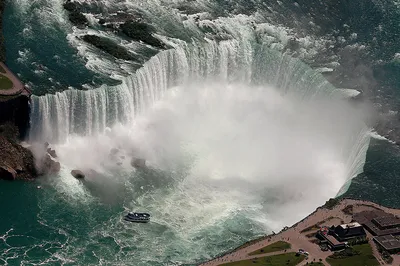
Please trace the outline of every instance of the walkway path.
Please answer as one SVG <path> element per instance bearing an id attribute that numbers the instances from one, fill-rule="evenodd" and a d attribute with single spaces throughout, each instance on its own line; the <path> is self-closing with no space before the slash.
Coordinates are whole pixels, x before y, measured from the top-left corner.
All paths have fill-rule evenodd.
<path id="1" fill-rule="evenodd" d="M 272 255 L 286 253 L 283 251 L 253 256 L 249 256 L 248 254 L 261 248 L 278 241 L 285 241 L 291 243 L 291 249 L 289 249 L 285 252 L 296 252 L 300 249 L 303 249 L 309 252 L 308 258 L 298 265 L 305 265 L 314 260 L 317 262 L 321 259 L 323 264 L 328 265 L 325 259 L 333 253 L 330 251 L 322 251 L 318 245 L 311 242 L 309 238 L 305 235 L 312 231 L 301 233 L 302 230 L 321 222 L 325 221 L 324 224 L 331 225 L 337 225 L 338 219 L 342 220 L 345 223 L 350 223 L 352 220 L 352 215 L 345 214 L 342 210 L 349 205 L 353 205 L 355 210 L 358 212 L 374 208 L 378 208 L 390 213 L 400 216 L 400 210 L 383 207 L 374 203 L 348 199 L 344 199 L 331 210 L 324 208 L 320 208 L 304 219 L 287 230 L 260 240 L 246 247 L 201 264 L 199 266 L 214 266 L 235 261 L 244 260 Z M 372 240 L 372 236 L 369 235 L 370 242 L 374 254 L 381 265 L 385 265 L 377 251 L 375 243 Z M 399 265 L 400 256 L 394 256 L 394 265 Z"/>
<path id="2" fill-rule="evenodd" d="M 1 73 L 0 71 L 0 74 L 5 76 L 9 78 L 12 82 L 14 86 L 10 89 L 4 90 L 0 90 L 0 96 L 14 96 L 22 94 L 28 96 L 28 98 L 31 94 L 31 92 L 25 88 L 21 81 L 17 78 L 3 62 L 0 62 L 0 66 L 7 72 L 5 73 Z"/>

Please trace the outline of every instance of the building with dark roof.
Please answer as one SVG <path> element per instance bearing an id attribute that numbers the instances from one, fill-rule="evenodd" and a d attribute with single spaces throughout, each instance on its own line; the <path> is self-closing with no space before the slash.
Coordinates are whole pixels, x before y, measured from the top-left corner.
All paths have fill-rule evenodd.
<path id="1" fill-rule="evenodd" d="M 372 222 L 376 224 L 381 230 L 390 229 L 396 228 L 400 226 L 400 218 L 397 217 L 393 215 L 388 215 L 390 216 L 384 216 L 378 217 L 373 219 Z"/>
<path id="2" fill-rule="evenodd" d="M 384 236 L 378 236 L 373 238 L 373 239 L 379 246 L 385 250 L 390 253 L 395 253 L 400 252 L 400 240 L 392 235 L 386 235 Z"/>
<path id="3" fill-rule="evenodd" d="M 396 216 L 386 213 L 381 210 L 375 210 L 373 211 L 364 211 L 353 215 L 353 219 L 359 223 L 365 226 L 365 227 L 371 234 L 375 236 L 394 235 L 400 235 L 400 218 Z"/>
<path id="4" fill-rule="evenodd" d="M 326 244 L 330 250 L 335 251 L 343 249 L 347 246 L 346 245 L 344 242 L 340 242 L 333 236 L 326 233 L 324 233 L 320 231 L 318 231 L 316 237 L 320 240 L 320 244 Z"/>
<path id="5" fill-rule="evenodd" d="M 333 251 L 343 249 L 346 247 L 347 242 L 355 239 L 362 240 L 366 240 L 366 233 L 362 225 L 356 222 L 348 224 L 342 224 L 337 226 L 333 226 L 329 229 L 325 228 L 319 230 L 317 234 L 317 238 L 320 239 L 322 244 L 327 244 L 329 248 Z"/>
<path id="6" fill-rule="evenodd" d="M 351 239 L 358 238 L 366 238 L 366 233 L 362 225 L 357 222 L 353 222 L 355 223 L 346 224 L 342 224 L 335 227 L 334 228 L 331 233 L 337 240 L 342 242 L 347 241 Z"/>

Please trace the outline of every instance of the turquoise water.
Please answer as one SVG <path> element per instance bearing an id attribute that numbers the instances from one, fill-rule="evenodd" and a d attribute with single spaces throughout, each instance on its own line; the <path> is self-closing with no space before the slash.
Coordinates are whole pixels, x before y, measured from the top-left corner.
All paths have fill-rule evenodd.
<path id="1" fill-rule="evenodd" d="M 164 95 L 160 88 L 175 81 L 165 82 L 164 76 L 201 70 L 204 75 L 214 72 L 227 73 L 239 65 L 251 65 L 255 71 L 233 73 L 232 80 L 251 77 L 260 84 L 272 78 L 259 79 L 259 75 L 278 66 L 285 68 L 276 72 L 276 85 L 305 88 L 310 79 L 315 86 L 331 88 L 321 77 L 301 64 L 291 63 L 291 56 L 298 57 L 314 68 L 331 67 L 336 69 L 325 77 L 337 87 L 361 89 L 383 115 L 382 132 L 396 135 L 398 125 L 396 121 L 399 85 L 399 70 L 395 55 L 399 47 L 393 40 L 399 32 L 394 22 L 399 17 L 396 5 L 391 1 L 344 2 L 325 6 L 297 0 L 298 6 L 291 1 L 271 2 L 267 8 L 261 1 L 218 1 L 214 3 L 195 1 L 191 8 L 205 13 L 200 26 L 186 17 L 180 18 L 176 9 L 181 1 L 170 2 L 147 1 L 140 9 L 144 17 L 159 29 L 159 35 L 171 37 L 173 46 L 180 47 L 180 40 L 189 41 L 193 37 L 194 45 L 174 55 L 178 62 L 183 62 L 182 52 L 189 54 L 190 68 L 175 67 L 169 57 L 155 58 L 141 74 L 143 78 L 139 85 L 133 82 L 119 87 L 102 87 L 104 93 L 70 94 L 75 96 L 62 98 L 67 94 L 58 94 L 59 98 L 48 103 L 76 107 L 72 103 L 83 104 L 72 111 L 82 115 L 80 119 L 68 121 L 68 144 L 58 143 L 57 150 L 65 160 L 60 174 L 43 178 L 33 182 L 0 182 L 0 210 L 5 213 L 0 222 L 0 264 L 17 265 L 35 265 L 41 263 L 49 265 L 191 265 L 219 254 L 251 239 L 293 223 L 317 206 L 323 204 L 326 196 L 315 195 L 321 202 L 307 202 L 292 209 L 291 200 L 302 199 L 299 191 L 281 189 L 287 184 L 296 184 L 295 180 L 272 183 L 271 187 L 252 187 L 237 180 L 218 180 L 218 164 L 211 164 L 217 170 L 211 173 L 203 170 L 202 174 L 215 176 L 216 180 L 192 178 L 187 161 L 159 169 L 155 167 L 147 171 L 135 171 L 125 166 L 130 160 L 121 160 L 123 168 L 116 167 L 116 161 L 104 166 L 97 161 L 112 148 L 119 145 L 121 149 L 132 144 L 125 139 L 142 132 L 121 127 L 111 130 L 120 138 L 89 137 L 107 131 L 105 127 L 115 115 L 127 115 L 132 105 L 124 103 L 134 83 L 138 88 L 151 88 L 151 95 Z M 70 25 L 61 6 L 62 1 L 21 1 L 9 5 L 6 10 L 4 27 L 7 49 L 7 63 L 32 89 L 35 95 L 65 91 L 69 87 L 80 88 L 114 83 L 110 78 L 111 71 L 116 80 L 132 72 L 129 64 L 111 59 L 99 52 L 74 41 L 82 33 Z M 353 179 L 347 192 L 343 195 L 370 200 L 392 207 L 400 207 L 400 199 L 397 195 L 400 153 L 397 146 L 384 140 L 372 139 L 367 155 L 364 173 Z M 96 179 L 88 179 L 83 185 L 68 174 L 77 154 L 81 155 L 100 172 Z M 132 210 L 149 211 L 154 217 L 152 222 L 144 225 L 128 224 L 122 221 L 123 214 Z M 67 119 L 56 120 L 63 115 L 50 108 L 45 111 L 42 121 L 51 121 L 50 130 L 65 133 Z M 104 123 L 97 123 L 97 108 L 103 107 L 103 95 L 107 95 L 107 106 L 116 107 Z M 134 140 L 145 145 L 153 137 L 163 143 L 176 141 L 167 131 Z M 203 118 L 193 117 L 192 123 L 207 124 L 206 133 L 223 135 L 220 123 L 205 122 Z M 260 43 L 280 52 L 253 54 Z M 203 38 L 236 40 L 235 44 L 217 41 L 207 46 L 202 43 Z M 167 149 L 155 152 L 169 155 L 161 158 L 166 161 L 180 156 Z M 287 43 L 290 38 L 298 38 L 298 48 L 287 52 Z M 239 159 L 237 165 L 246 164 L 254 168 L 261 164 Z M 193 139 L 187 138 L 188 149 L 199 149 Z M 144 49 L 139 43 L 128 47 L 140 54 Z M 149 121 L 148 127 L 164 126 L 158 119 Z M 35 97 L 35 105 L 44 108 L 41 104 L 47 97 Z M 292 154 L 301 147 L 282 145 Z M 196 128 L 184 127 L 189 132 L 203 132 L 201 127 Z M 215 104 L 211 106 L 224 115 L 224 111 L 217 108 L 227 103 Z M 311 14 L 314 25 L 303 18 L 307 14 Z M 363 18 L 369 23 L 359 22 L 360 13 L 369 15 Z M 153 115 L 168 119 L 170 112 Z M 69 136 L 78 127 L 77 133 L 85 137 Z M 140 3 L 133 0 L 128 2 L 136 8 Z M 203 56 L 208 56 L 207 63 L 199 63 Z M 252 31 L 252 20 L 257 24 L 257 31 Z M 263 104 L 250 97 L 249 103 Z M 119 37 L 103 31 L 116 40 L 121 41 Z M 309 183 L 317 186 L 321 183 L 313 179 Z M 204 144 L 204 153 L 213 148 Z M 119 9 L 119 4 L 115 3 L 109 9 Z M 282 172 L 291 167 L 281 164 Z M 239 129 L 231 125 L 225 121 L 232 131 Z M 239 138 L 236 143 L 249 145 Z M 233 154 L 228 148 L 222 155 Z M 335 10 L 320 13 L 315 10 Z M 187 123 L 188 118 L 177 116 Z M 280 153 L 281 159 L 290 157 Z M 277 56 L 286 51 L 288 56 Z M 245 111 L 246 104 L 239 101 Z M 251 125 L 242 123 L 257 132 Z M 293 216 L 300 209 L 303 213 Z M 125 117 L 119 121 L 131 121 Z M 173 132 L 176 128 L 166 128 Z M 252 138 L 261 138 L 256 134 Z"/>
<path id="2" fill-rule="evenodd" d="M 50 6 L 48 11 L 45 3 L 39 3 L 33 4 L 26 10 L 22 14 L 23 3 L 16 2 L 13 4 L 8 4 L 5 10 L 4 31 L 6 50 L 6 55 L 7 65 L 16 72 L 31 89 L 38 95 L 46 93 L 53 93 L 64 90 L 65 88 L 70 87 L 81 89 L 84 84 L 94 86 L 98 86 L 107 82 L 111 82 L 109 77 L 89 71 L 85 66 L 85 60 L 80 57 L 76 54 L 76 49 L 70 45 L 65 41 L 59 41 L 67 39 L 67 31 L 71 27 L 65 24 L 65 21 L 47 21 L 44 15 L 40 10 L 46 9 L 43 12 L 53 12 Z"/>
<path id="3" fill-rule="evenodd" d="M 352 184 L 347 192 L 344 196 L 354 198 L 374 201 L 385 206 L 396 208 L 400 208 L 400 199 L 397 195 L 397 191 L 399 187 L 398 177 L 400 169 L 398 168 L 400 158 L 398 145 L 396 146 L 385 141 L 375 140 L 371 144 L 367 156 L 367 158 L 363 174 L 353 180 Z"/>

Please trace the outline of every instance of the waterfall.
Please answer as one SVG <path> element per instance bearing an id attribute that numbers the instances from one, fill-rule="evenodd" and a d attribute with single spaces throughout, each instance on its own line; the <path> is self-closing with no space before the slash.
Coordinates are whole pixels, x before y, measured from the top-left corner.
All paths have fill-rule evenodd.
<path id="1" fill-rule="evenodd" d="M 231 82 L 249 83 L 254 85 L 266 83 L 280 88 L 283 93 L 296 90 L 305 100 L 309 100 L 320 95 L 335 94 L 336 89 L 323 78 L 321 74 L 317 73 L 300 61 L 262 46 L 251 47 L 236 41 L 225 41 L 220 43 L 208 42 L 203 45 L 193 44 L 162 52 L 152 58 L 140 69 L 134 74 L 123 79 L 121 84 L 116 86 L 103 86 L 97 89 L 88 91 L 69 89 L 58 93 L 32 97 L 32 111 L 31 115 L 32 127 L 30 134 L 32 140 L 40 140 L 52 142 L 63 142 L 71 134 L 88 135 L 104 132 L 105 128 L 116 123 L 130 123 L 139 114 L 144 111 L 156 101 L 160 100 L 167 89 L 175 86 L 200 80 L 204 81 L 216 79 Z"/>
<path id="2" fill-rule="evenodd" d="M 125 124 L 133 123 L 136 117 L 144 112 L 162 98 L 169 88 L 199 82 L 211 82 L 215 81 L 259 86 L 263 84 L 268 84 L 278 89 L 281 94 L 296 98 L 305 104 L 316 99 L 329 99 L 343 97 L 343 92 L 335 88 L 319 73 L 315 71 L 299 60 L 261 45 L 231 40 L 218 42 L 210 41 L 203 43 L 193 43 L 162 52 L 152 58 L 134 74 L 125 78 L 119 86 L 103 86 L 97 89 L 84 91 L 70 89 L 63 92 L 37 97 L 33 95 L 31 119 L 31 128 L 30 137 L 32 141 L 37 140 L 55 143 L 64 143 L 70 135 L 90 136 L 103 133 L 106 129 L 118 123 Z M 359 126 L 354 126 L 354 131 L 342 151 L 343 155 L 347 160 L 347 176 L 349 180 L 353 177 L 362 172 L 369 143 L 369 129 L 361 121 Z"/>

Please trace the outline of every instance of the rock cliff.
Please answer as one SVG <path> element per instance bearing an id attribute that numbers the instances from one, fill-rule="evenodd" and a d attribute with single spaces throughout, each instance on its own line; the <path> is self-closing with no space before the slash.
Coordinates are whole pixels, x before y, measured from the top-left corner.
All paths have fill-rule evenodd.
<path id="1" fill-rule="evenodd" d="M 18 130 L 13 124 L 8 123 L 6 124 L 0 125 L 0 179 L 12 180 L 19 179 L 31 179 L 37 176 L 37 170 L 36 170 L 34 158 L 31 151 L 25 148 L 18 144 Z"/>
<path id="2" fill-rule="evenodd" d="M 25 139 L 29 130 L 30 112 L 30 99 L 29 93 L 22 93 L 19 95 L 4 96 L 0 95 L 0 179 L 12 180 L 19 179 L 33 179 L 40 175 L 55 173 L 60 170 L 60 164 L 52 159 L 50 155 L 55 155 L 55 151 L 51 149 L 44 153 L 40 160 L 35 160 L 32 151 L 27 148 L 19 144 L 24 139 Z M 5 63 L 5 54 L 4 39 L 1 29 L 0 31 L 0 61 Z M 0 29 L 2 28 L 2 18 L 6 0 L 0 0 Z"/>

